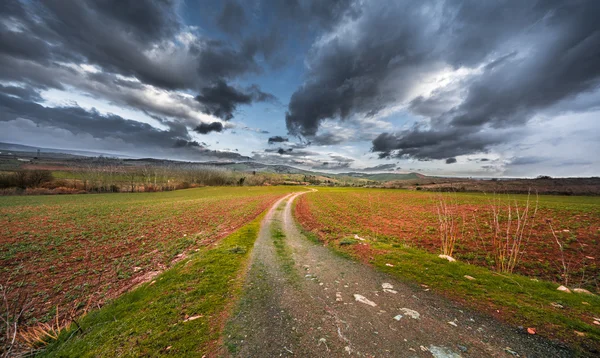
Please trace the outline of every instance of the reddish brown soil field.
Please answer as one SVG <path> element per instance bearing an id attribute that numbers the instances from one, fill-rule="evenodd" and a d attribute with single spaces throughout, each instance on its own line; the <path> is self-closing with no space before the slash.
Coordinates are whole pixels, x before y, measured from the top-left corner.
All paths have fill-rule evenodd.
<path id="1" fill-rule="evenodd" d="M 321 240 L 339 242 L 344 239 L 352 239 L 355 234 L 371 240 L 421 248 L 433 253 L 440 253 L 441 240 L 437 208 L 441 194 L 396 190 L 352 189 L 324 189 L 302 196 L 297 203 L 296 212 L 297 219 L 304 228 L 317 234 Z M 565 281 L 562 253 L 568 275 L 569 285 L 599 291 L 600 273 L 600 199 L 595 197 L 549 196 L 532 197 L 530 201 L 532 215 L 536 200 L 539 208 L 535 216 L 529 215 L 531 224 L 526 231 L 520 260 L 515 269 L 516 273 L 561 283 Z M 453 255 L 456 259 L 476 265 L 496 268 L 491 241 L 492 236 L 490 208 L 494 199 L 497 203 L 496 207 L 504 211 L 501 224 L 504 231 L 507 224 L 507 199 L 516 200 L 521 209 L 526 205 L 527 195 L 495 196 L 479 194 L 445 194 L 453 213 L 461 221 L 460 228 L 462 232 Z M 563 247 L 563 253 L 552 234 L 550 224 Z M 363 252 L 358 256 L 367 258 L 370 254 Z"/>
<path id="2" fill-rule="evenodd" d="M 290 188 L 205 188 L 163 193 L 117 194 L 2 198 L 0 202 L 0 283 L 9 289 L 9 304 L 27 308 L 24 314 L 27 323 L 50 320 L 59 305 L 62 316 L 71 310 L 75 315 L 88 307 L 95 307 L 145 281 L 184 257 L 187 252 L 221 239 L 257 216 L 279 198 L 288 193 Z"/>

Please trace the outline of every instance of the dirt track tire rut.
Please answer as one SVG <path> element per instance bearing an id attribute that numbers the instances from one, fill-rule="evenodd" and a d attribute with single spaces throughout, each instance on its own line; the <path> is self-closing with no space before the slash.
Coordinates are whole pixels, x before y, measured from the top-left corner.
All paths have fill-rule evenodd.
<path id="1" fill-rule="evenodd" d="M 305 238 L 297 228 L 292 215 L 292 202 L 301 192 L 287 196 L 276 203 L 266 215 L 253 251 L 242 297 L 225 330 L 223 355 L 238 357 L 344 357 L 352 356 L 371 357 L 515 357 L 571 357 L 571 352 L 540 337 L 523 334 L 490 318 L 465 309 L 421 287 L 400 282 L 365 265 L 343 258 L 330 250 Z M 392 287 L 384 291 L 383 283 Z"/>

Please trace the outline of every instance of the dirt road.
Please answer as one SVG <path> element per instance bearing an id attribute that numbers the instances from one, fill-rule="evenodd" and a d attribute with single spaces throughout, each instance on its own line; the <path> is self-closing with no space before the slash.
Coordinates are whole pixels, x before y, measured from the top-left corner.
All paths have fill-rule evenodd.
<path id="1" fill-rule="evenodd" d="M 292 202 L 300 193 L 295 193 L 279 201 L 266 216 L 254 249 L 242 299 L 226 328 L 224 355 L 244 357 L 345 357 L 349 356 L 374 357 L 569 357 L 571 353 L 537 336 L 528 335 L 483 316 L 460 307 L 429 291 L 424 287 L 407 285 L 364 265 L 339 256 L 330 250 L 305 238 L 298 229 L 292 217 Z"/>

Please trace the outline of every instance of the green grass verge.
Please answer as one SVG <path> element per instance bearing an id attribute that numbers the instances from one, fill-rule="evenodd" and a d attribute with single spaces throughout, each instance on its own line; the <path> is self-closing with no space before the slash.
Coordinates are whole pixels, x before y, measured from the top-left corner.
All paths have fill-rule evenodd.
<path id="1" fill-rule="evenodd" d="M 132 291 L 123 295 L 111 303 L 98 310 L 91 312 L 79 321 L 84 332 L 71 331 L 63 332 L 58 339 L 41 352 L 39 356 L 59 357 L 134 356 L 154 356 L 165 354 L 176 356 L 203 356 L 218 341 L 228 305 L 239 296 L 241 289 L 241 275 L 246 265 L 260 227 L 262 215 L 221 241 L 216 246 L 204 248 L 157 277 L 154 284 L 147 283 Z M 186 317 L 199 317 L 199 318 L 185 322 Z"/>
<path id="2" fill-rule="evenodd" d="M 557 292 L 558 284 L 534 279 L 516 274 L 500 274 L 485 268 L 460 262 L 450 262 L 418 249 L 374 242 L 371 247 L 376 250 L 384 250 L 385 254 L 375 255 L 371 263 L 376 269 L 389 274 L 404 282 L 411 283 L 426 284 L 434 291 L 445 295 L 481 312 L 492 314 L 516 326 L 531 327 L 536 328 L 537 333 L 548 338 L 567 342 L 576 350 L 586 352 L 600 350 L 600 327 L 593 324 L 594 317 L 600 317 L 600 297 L 582 294 Z M 335 251 L 347 251 L 347 247 L 329 245 Z M 466 279 L 465 275 L 472 276 L 475 280 Z M 575 331 L 586 334 L 580 337 Z"/>
<path id="3" fill-rule="evenodd" d="M 281 222 L 273 221 L 271 228 L 271 234 L 273 242 L 275 248 L 275 252 L 280 262 L 282 270 L 289 280 L 294 285 L 298 283 L 298 275 L 294 268 L 295 262 L 292 256 L 292 252 L 286 243 L 286 237 L 281 227 Z"/>

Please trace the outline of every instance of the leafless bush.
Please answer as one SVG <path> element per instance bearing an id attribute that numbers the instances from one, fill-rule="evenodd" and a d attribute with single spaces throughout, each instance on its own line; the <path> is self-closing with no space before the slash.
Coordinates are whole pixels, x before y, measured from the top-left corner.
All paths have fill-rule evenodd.
<path id="1" fill-rule="evenodd" d="M 464 233 L 464 228 L 465 218 L 463 213 L 461 221 L 461 217 L 458 208 L 457 200 L 449 195 L 440 194 L 437 203 L 437 208 L 441 246 L 441 251 L 443 255 L 452 256 L 453 254 L 456 243 L 461 239 Z"/>
<path id="2" fill-rule="evenodd" d="M 24 312 L 29 308 L 29 301 L 27 296 L 21 293 L 11 296 L 11 288 L 10 281 L 4 284 L 0 284 L 0 293 L 2 302 L 0 302 L 0 358 L 17 356 L 23 349 L 18 338 L 18 334 L 19 326 L 23 317 Z"/>
<path id="3" fill-rule="evenodd" d="M 20 170 L 10 173 L 2 173 L 0 176 L 0 188 L 8 188 L 15 187 L 24 189 L 37 187 L 45 183 L 52 181 L 53 177 L 51 172 L 46 170 Z"/>
<path id="4" fill-rule="evenodd" d="M 497 271 L 508 273 L 512 273 L 514 269 L 524 254 L 525 247 L 530 238 L 534 220 L 537 212 L 539 199 L 536 194 L 535 206 L 532 213 L 530 194 L 528 194 L 527 199 L 524 205 L 520 206 L 517 200 L 511 200 L 509 196 L 505 201 L 494 195 L 489 207 L 491 220 L 487 224 L 491 228 L 492 234 L 492 252 Z"/>

